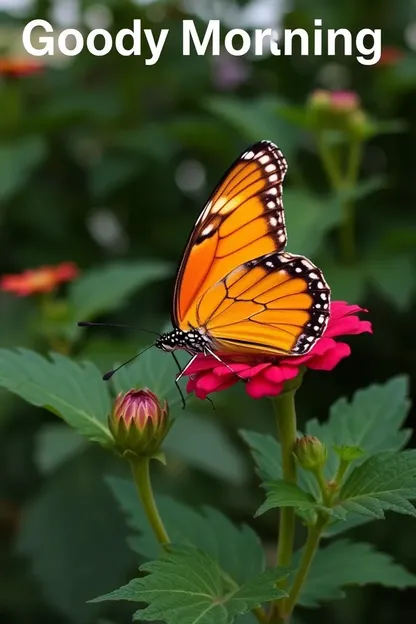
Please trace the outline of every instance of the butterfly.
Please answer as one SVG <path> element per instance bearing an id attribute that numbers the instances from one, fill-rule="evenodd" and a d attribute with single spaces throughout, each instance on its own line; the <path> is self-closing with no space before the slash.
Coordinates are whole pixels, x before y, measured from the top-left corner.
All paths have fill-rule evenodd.
<path id="1" fill-rule="evenodd" d="M 221 361 L 221 355 L 299 356 L 308 353 L 323 334 L 329 319 L 330 289 L 321 272 L 309 259 L 285 251 L 287 240 L 282 194 L 282 186 L 288 165 L 280 149 L 270 141 L 259 141 L 243 152 L 225 173 L 200 214 L 190 235 L 177 273 L 174 291 L 172 317 L 173 331 L 162 334 L 154 345 L 164 351 L 184 350 L 193 356 L 188 366 L 199 353 L 213 356 Z"/>

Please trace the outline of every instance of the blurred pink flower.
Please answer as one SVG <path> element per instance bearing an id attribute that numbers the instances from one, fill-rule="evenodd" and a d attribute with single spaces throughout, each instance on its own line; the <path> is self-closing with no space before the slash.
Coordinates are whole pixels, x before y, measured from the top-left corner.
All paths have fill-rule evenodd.
<path id="1" fill-rule="evenodd" d="M 246 380 L 245 388 L 247 393 L 253 398 L 261 398 L 267 396 L 276 396 L 282 392 L 285 382 L 296 377 L 300 371 L 301 367 L 317 370 L 330 371 L 344 358 L 350 355 L 351 349 L 346 343 L 336 341 L 335 338 L 346 335 L 360 334 L 366 332 L 372 333 L 372 327 L 370 322 L 359 318 L 358 313 L 367 311 L 356 305 L 351 305 L 342 301 L 336 301 L 331 303 L 329 323 L 323 335 L 316 343 L 308 354 L 301 356 L 286 356 L 270 358 L 270 356 L 237 358 L 219 354 L 222 363 L 213 357 L 200 354 L 186 370 L 186 375 L 190 377 L 186 388 L 189 393 L 194 392 L 197 397 L 204 399 L 208 394 L 226 389 L 238 382 L 241 378 Z"/>
<path id="2" fill-rule="evenodd" d="M 347 90 L 341 91 L 330 91 L 320 89 L 316 90 L 310 95 L 309 100 L 310 105 L 314 108 L 322 110 L 328 110 L 334 112 L 351 112 L 359 109 L 361 105 L 360 97 L 356 92 Z"/>

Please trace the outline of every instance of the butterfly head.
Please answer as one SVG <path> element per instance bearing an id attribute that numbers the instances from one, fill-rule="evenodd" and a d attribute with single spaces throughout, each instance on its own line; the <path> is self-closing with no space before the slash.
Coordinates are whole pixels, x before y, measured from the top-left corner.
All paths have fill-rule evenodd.
<path id="1" fill-rule="evenodd" d="M 155 346 L 165 352 L 170 352 L 177 349 L 181 349 L 193 354 L 206 351 L 208 347 L 212 346 L 211 341 L 207 335 L 197 329 L 192 329 L 188 331 L 184 331 L 176 328 L 169 332 L 165 333 L 160 336 L 155 343 Z"/>

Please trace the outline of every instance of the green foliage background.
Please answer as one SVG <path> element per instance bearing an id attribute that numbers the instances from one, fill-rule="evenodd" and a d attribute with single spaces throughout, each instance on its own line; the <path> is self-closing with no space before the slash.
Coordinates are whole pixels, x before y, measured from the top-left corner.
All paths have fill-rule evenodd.
<path id="1" fill-rule="evenodd" d="M 289 163 L 285 195 L 290 250 L 308 255 L 323 269 L 336 297 L 368 307 L 375 334 L 350 340 L 354 353 L 330 374 L 309 372 L 298 396 L 299 420 L 324 419 L 334 401 L 370 384 L 383 382 L 395 375 L 408 373 L 413 396 L 416 367 L 414 330 L 416 277 L 415 149 L 416 119 L 416 53 L 406 46 L 416 25 L 416 7 L 404 1 L 293 2 L 282 12 L 277 1 L 274 15 L 288 27 L 312 28 L 313 19 L 321 16 L 325 27 L 382 28 L 383 44 L 403 47 L 403 58 L 391 67 L 362 66 L 352 57 L 268 57 L 254 60 L 181 56 L 181 19 L 195 19 L 202 31 L 205 23 L 195 16 L 204 4 L 195 0 L 191 14 L 177 2 L 154 2 L 142 6 L 128 0 L 100 0 L 114 33 L 140 17 L 144 27 L 171 29 L 160 61 L 150 68 L 138 57 L 80 55 L 65 63 L 58 57 L 44 57 L 45 70 L 30 77 L 0 77 L 0 264 L 1 274 L 72 259 L 82 268 L 83 276 L 63 292 L 71 307 L 44 327 L 39 323 L 37 299 L 19 299 L 0 292 L 0 347 L 27 347 L 46 353 L 57 331 L 72 341 L 74 358 L 93 361 L 101 372 L 132 355 L 147 342 L 139 332 L 118 330 L 77 331 L 77 319 L 112 321 L 159 330 L 168 320 L 174 271 L 189 231 L 208 194 L 226 167 L 249 143 L 265 138 L 278 142 Z M 0 390 L 0 620 L 8 624 L 102 624 L 130 622 L 131 605 L 85 602 L 126 582 L 135 575 L 138 561 L 125 542 L 129 534 L 103 477 L 126 478 L 125 467 L 108 452 L 87 445 L 52 415 Z M 246 447 L 236 429 L 275 433 L 268 401 L 250 401 L 238 387 L 216 398 L 216 411 L 193 401 L 168 437 L 168 468 L 156 470 L 156 489 L 180 501 L 220 508 L 236 520 L 250 522 L 262 499 Z M 359 184 L 355 190 L 357 262 L 344 265 L 339 258 L 337 228 L 341 219 L 339 198 L 333 197 L 309 132 L 296 122 L 310 92 L 317 87 L 357 90 L 365 108 L 384 130 L 366 143 Z M 411 621 L 416 612 L 410 591 L 371 588 L 347 590 L 348 600 L 327 603 L 322 611 L 300 612 L 301 621 L 348 623 Z M 370 541 L 414 572 L 416 568 L 415 520 L 407 516 L 389 516 L 387 523 L 366 523 L 352 530 L 360 541 Z M 37 0 L 22 18 L 0 13 L 4 52 L 15 51 L 24 24 L 30 19 L 48 16 L 60 1 Z M 273 553 L 276 516 L 271 512 L 256 520 L 268 553 Z M 16 383 L 24 387 L 30 377 L 16 354 Z M 127 368 L 114 383 L 127 389 L 137 381 Z M 78 0 L 81 18 L 97 2 Z M 95 391 L 89 386 L 76 407 L 81 410 Z M 229 27 L 236 26 L 240 2 L 230 14 Z M 109 398 L 94 408 L 101 419 Z M 158 381 L 150 376 L 148 382 L 156 392 Z M 362 417 L 376 418 L 376 411 L 370 409 Z M 411 410 L 406 425 L 416 424 Z M 54 381 L 51 375 L 49 395 L 53 395 Z M 41 395 L 38 405 L 52 401 Z M 82 366 L 76 370 L 82 386 Z"/>

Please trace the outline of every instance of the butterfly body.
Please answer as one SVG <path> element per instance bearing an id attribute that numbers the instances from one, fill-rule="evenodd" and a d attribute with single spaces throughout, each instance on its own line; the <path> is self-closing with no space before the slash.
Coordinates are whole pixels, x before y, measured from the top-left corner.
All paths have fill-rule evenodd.
<path id="1" fill-rule="evenodd" d="M 165 351 L 184 350 L 195 356 L 199 353 L 212 355 L 218 359 L 223 354 L 250 356 L 298 356 L 306 354 L 323 334 L 329 320 L 330 290 L 321 271 L 309 259 L 285 251 L 287 239 L 282 196 L 282 183 L 287 170 L 287 164 L 281 151 L 270 141 L 260 141 L 249 148 L 233 163 L 216 188 L 201 213 L 190 235 L 176 278 L 172 316 L 173 330 L 159 338 L 155 346 Z"/>

